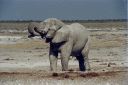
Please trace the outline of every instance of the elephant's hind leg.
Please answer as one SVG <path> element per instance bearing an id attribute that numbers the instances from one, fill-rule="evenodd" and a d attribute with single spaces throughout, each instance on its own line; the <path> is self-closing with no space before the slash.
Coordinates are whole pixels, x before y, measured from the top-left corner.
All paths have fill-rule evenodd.
<path id="1" fill-rule="evenodd" d="M 80 71 L 85 71 L 84 58 L 81 53 L 80 55 L 76 57 L 79 63 L 79 67 Z"/>
<path id="2" fill-rule="evenodd" d="M 88 57 L 90 44 L 89 38 L 83 50 L 82 49 L 82 54 L 84 58 L 84 62 L 85 61 L 84 63 L 87 71 L 88 70 L 89 71 L 90 70 L 90 66 Z"/>

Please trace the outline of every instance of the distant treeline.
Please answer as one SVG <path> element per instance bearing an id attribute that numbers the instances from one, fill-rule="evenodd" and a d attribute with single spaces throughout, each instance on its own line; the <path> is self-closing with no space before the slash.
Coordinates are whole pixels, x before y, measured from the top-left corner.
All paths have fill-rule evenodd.
<path id="1" fill-rule="evenodd" d="M 87 22 L 124 22 L 128 21 L 127 19 L 107 19 L 103 20 L 63 20 L 61 21 L 68 22 L 82 22 L 80 23 L 84 22 L 82 23 Z"/>
<path id="2" fill-rule="evenodd" d="M 128 21 L 127 19 L 106 19 L 102 20 L 63 20 L 61 21 L 69 23 L 72 22 L 77 22 L 84 23 L 87 22 L 85 23 L 92 22 L 101 22 L 99 23 L 106 22 L 124 22 Z M 23 23 L 27 22 L 25 23 L 34 22 L 40 22 L 44 20 L 0 20 L 0 22 L 11 23 L 9 22 L 14 22 L 19 23 L 17 22 L 22 23 L 23 21 Z"/>

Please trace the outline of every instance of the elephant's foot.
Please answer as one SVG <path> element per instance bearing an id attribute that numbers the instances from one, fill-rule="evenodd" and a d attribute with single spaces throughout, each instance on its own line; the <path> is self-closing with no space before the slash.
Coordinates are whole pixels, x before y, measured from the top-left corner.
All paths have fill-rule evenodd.
<path id="1" fill-rule="evenodd" d="M 80 71 L 86 71 L 87 72 L 92 70 L 90 69 L 80 69 Z"/>
<path id="2" fill-rule="evenodd" d="M 81 72 L 82 71 L 85 71 L 85 69 L 86 71 L 85 66 L 83 66 L 79 68 Z"/>

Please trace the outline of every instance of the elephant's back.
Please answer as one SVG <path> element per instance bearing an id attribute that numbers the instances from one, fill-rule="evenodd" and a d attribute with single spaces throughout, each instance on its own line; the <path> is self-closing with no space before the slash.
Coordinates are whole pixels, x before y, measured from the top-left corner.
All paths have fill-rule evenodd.
<path id="1" fill-rule="evenodd" d="M 89 34 L 89 30 L 88 32 L 85 27 L 82 25 L 78 23 L 74 23 L 69 26 L 71 26 L 70 29 L 72 33 L 71 33 L 74 40 L 74 41 L 73 51 L 76 52 L 74 51 L 79 51 L 83 49 L 88 39 Z"/>
<path id="2" fill-rule="evenodd" d="M 74 23 L 68 26 L 71 26 L 69 28 L 71 32 L 72 35 L 78 39 L 83 40 L 81 39 L 86 39 L 90 34 L 90 32 L 82 25 L 78 23 Z"/>
<path id="3" fill-rule="evenodd" d="M 89 35 L 89 31 L 82 25 L 78 23 L 74 23 L 70 25 L 70 27 L 74 32 L 79 33 L 85 34 Z"/>

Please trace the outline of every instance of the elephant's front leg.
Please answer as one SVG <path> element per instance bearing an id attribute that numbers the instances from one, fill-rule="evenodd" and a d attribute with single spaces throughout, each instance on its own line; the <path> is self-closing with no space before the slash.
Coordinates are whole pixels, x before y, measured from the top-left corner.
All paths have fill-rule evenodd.
<path id="1" fill-rule="evenodd" d="M 52 54 L 49 54 L 50 66 L 51 71 L 56 71 L 57 69 L 57 57 L 54 53 L 50 53 Z"/>
<path id="2" fill-rule="evenodd" d="M 69 58 L 71 54 L 72 46 L 73 45 L 67 43 L 64 45 L 63 46 L 61 50 L 61 61 L 62 67 L 62 71 L 67 71 L 68 70 L 68 66 Z"/>
<path id="3" fill-rule="evenodd" d="M 62 71 L 67 71 L 68 69 L 68 67 L 69 55 L 65 55 L 65 53 L 62 53 L 61 55 L 61 59 Z"/>

